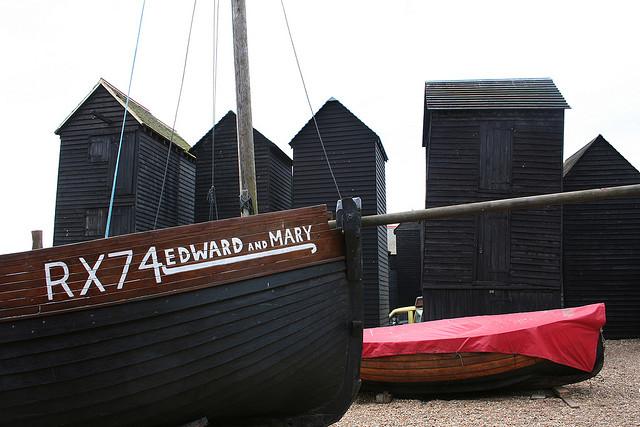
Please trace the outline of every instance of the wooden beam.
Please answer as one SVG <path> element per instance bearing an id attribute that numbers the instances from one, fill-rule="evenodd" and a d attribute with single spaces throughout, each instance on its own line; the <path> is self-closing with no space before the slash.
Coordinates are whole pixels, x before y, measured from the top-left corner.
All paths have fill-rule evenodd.
<path id="1" fill-rule="evenodd" d="M 239 164 L 239 175 L 241 210 L 241 215 L 258 214 L 256 181 L 251 103 L 249 68 L 245 0 L 232 0 L 232 18 L 235 74 L 237 106 L 237 129 Z M 242 207 L 248 198 L 252 207 L 251 213 L 247 206 Z"/>
<path id="2" fill-rule="evenodd" d="M 555 387 L 552 389 L 555 395 L 564 401 L 564 403 L 572 409 L 579 408 L 579 404 L 572 399 L 569 391 L 566 387 L 558 386 L 560 387 Z"/>
<path id="3" fill-rule="evenodd" d="M 549 194 L 471 203 L 394 213 L 366 216 L 362 216 L 362 226 L 367 227 L 406 222 L 418 222 L 423 220 L 440 219 L 472 215 L 485 212 L 491 212 L 518 209 L 540 208 L 554 205 L 567 204 L 586 203 L 615 198 L 634 197 L 640 197 L 640 184 L 632 185 Z M 329 221 L 329 227 L 335 227 L 335 221 Z"/>

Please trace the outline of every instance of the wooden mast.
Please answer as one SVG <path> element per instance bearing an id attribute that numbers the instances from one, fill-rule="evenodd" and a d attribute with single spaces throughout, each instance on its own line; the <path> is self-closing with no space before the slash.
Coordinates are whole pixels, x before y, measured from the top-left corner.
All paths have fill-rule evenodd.
<path id="1" fill-rule="evenodd" d="M 256 179 L 254 155 L 253 129 L 252 122 L 249 71 L 245 0 L 232 0 L 231 5 L 232 11 L 233 40 L 237 107 L 237 128 L 239 171 L 240 205 L 242 217 L 258 213 Z"/>

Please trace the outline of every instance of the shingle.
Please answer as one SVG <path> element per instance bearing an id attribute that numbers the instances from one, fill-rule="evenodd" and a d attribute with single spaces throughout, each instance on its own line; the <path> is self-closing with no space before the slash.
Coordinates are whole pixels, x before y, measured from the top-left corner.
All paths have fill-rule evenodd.
<path id="1" fill-rule="evenodd" d="M 438 81 L 427 81 L 425 87 L 425 104 L 427 110 L 483 109 L 565 109 L 570 108 L 552 80 L 548 78 L 536 78 L 534 79 L 512 79 L 478 80 Z"/>
<path id="2" fill-rule="evenodd" d="M 134 100 L 129 98 L 128 108 L 141 123 L 168 140 L 172 140 L 177 146 L 186 152 L 190 150 L 190 145 L 174 130 L 172 135 L 172 129 L 152 114 L 143 106 Z M 100 83 L 104 85 L 124 106 L 126 103 L 126 95 L 110 83 L 103 79 L 100 79 Z"/>

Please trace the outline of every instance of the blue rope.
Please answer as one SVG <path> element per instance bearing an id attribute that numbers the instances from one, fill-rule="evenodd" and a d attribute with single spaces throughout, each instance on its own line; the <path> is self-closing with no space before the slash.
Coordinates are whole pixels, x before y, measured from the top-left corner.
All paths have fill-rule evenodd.
<path id="1" fill-rule="evenodd" d="M 106 226 L 105 229 L 105 238 L 109 237 L 110 226 L 115 195 L 118 170 L 124 133 L 127 114 L 130 96 L 130 92 L 136 60 L 142 24 L 146 0 L 143 0 L 143 3 L 141 11 L 138 30 L 130 75 L 130 79 L 127 92 L 122 126 L 120 136 L 113 180 Z"/>

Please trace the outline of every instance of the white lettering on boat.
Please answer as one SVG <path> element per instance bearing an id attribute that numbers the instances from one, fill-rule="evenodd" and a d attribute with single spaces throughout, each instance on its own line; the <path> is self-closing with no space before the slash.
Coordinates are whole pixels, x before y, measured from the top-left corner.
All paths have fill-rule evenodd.
<path id="1" fill-rule="evenodd" d="M 122 289 L 127 275 L 130 267 L 133 256 L 133 250 L 128 250 L 124 251 L 116 252 L 112 253 L 108 253 L 108 257 L 128 256 L 123 267 L 122 273 L 118 282 L 117 289 Z"/>
<path id="2" fill-rule="evenodd" d="M 284 228 L 270 231 L 261 238 L 246 242 L 237 237 L 233 237 L 158 249 L 153 245 L 147 249 L 137 267 L 138 271 L 152 270 L 156 284 L 160 285 L 164 276 L 169 276 L 181 273 L 192 272 L 217 266 L 222 266 L 281 255 L 305 252 L 316 253 L 318 249 L 317 244 L 312 242 L 312 225 L 298 227 Z M 125 287 L 128 274 L 134 258 L 134 250 L 128 249 L 99 255 L 92 266 L 83 256 L 77 258 L 87 275 L 78 296 L 87 296 L 93 284 L 101 294 L 114 288 L 119 290 Z M 60 295 L 65 295 L 68 299 L 76 297 L 68 283 L 78 283 L 78 279 L 70 280 L 72 262 L 55 261 L 44 264 L 46 289 L 48 300 L 52 301 Z M 104 260 L 107 270 L 115 271 L 114 261 L 106 262 L 105 258 L 119 258 L 124 260 L 117 283 L 103 283 L 97 275 Z M 55 293 L 55 286 L 61 286 L 64 292 Z M 74 277 L 78 275 L 74 266 Z M 140 280 L 139 276 L 134 280 Z"/>
<path id="3" fill-rule="evenodd" d="M 48 298 L 50 301 L 53 300 L 53 286 L 57 285 L 61 285 L 69 297 L 73 299 L 74 295 L 69 287 L 66 282 L 69 277 L 69 269 L 66 263 L 62 262 L 51 262 L 44 265 L 45 271 L 46 285 Z M 51 281 L 51 268 L 56 267 L 62 268 L 64 273 L 62 278 L 55 280 Z"/>
<path id="4" fill-rule="evenodd" d="M 96 276 L 96 272 L 102 262 L 104 258 L 104 254 L 101 254 L 96 262 L 93 267 L 89 266 L 83 257 L 78 258 L 86 270 L 89 274 L 84 286 L 80 293 L 81 296 L 86 295 L 91 284 L 93 281 L 101 292 L 106 292 L 100 281 Z"/>
<path id="5" fill-rule="evenodd" d="M 262 252 L 258 252 L 251 254 L 242 255 L 235 257 L 223 258 L 218 260 L 214 260 L 201 263 L 189 264 L 182 266 L 170 268 L 163 266 L 162 270 L 165 275 L 171 275 L 183 272 L 194 271 L 215 266 L 226 265 L 234 263 L 256 259 L 298 251 L 310 250 L 312 254 L 317 252 L 317 247 L 313 242 L 299 245 L 280 248 Z"/>

